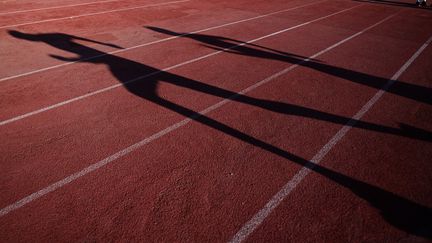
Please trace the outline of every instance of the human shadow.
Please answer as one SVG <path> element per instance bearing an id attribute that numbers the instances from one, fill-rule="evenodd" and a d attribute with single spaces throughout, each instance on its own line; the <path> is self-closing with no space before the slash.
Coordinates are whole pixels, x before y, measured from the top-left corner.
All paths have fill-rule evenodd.
<path id="1" fill-rule="evenodd" d="M 284 114 L 288 110 L 293 109 L 295 114 L 314 118 L 341 122 L 348 121 L 348 125 L 355 126 L 356 123 L 361 123 L 365 126 L 370 126 L 382 129 L 381 126 L 350 119 L 292 105 L 257 99 L 236 93 L 184 77 L 170 73 L 136 62 L 102 52 L 78 43 L 69 43 L 75 40 L 89 41 L 89 40 L 60 33 L 38 34 L 31 34 L 14 31 L 8 31 L 12 36 L 25 40 L 45 43 L 52 46 L 77 55 L 76 57 L 63 57 L 52 55 L 52 57 L 65 61 L 83 61 L 83 56 L 95 55 L 100 57 L 95 59 L 84 59 L 84 62 L 106 65 L 118 81 L 122 83 L 127 90 L 140 97 L 179 114 L 246 143 L 301 165 L 351 191 L 356 195 L 366 201 L 373 207 L 377 209 L 388 222 L 398 228 L 407 232 L 431 239 L 431 226 L 432 212 L 431 208 L 424 206 L 375 186 L 352 178 L 309 161 L 226 125 L 201 113 L 199 113 L 161 97 L 157 93 L 157 86 L 159 82 L 168 82 L 186 88 L 256 106 L 274 111 L 282 110 Z"/>
<path id="2" fill-rule="evenodd" d="M 367 3 L 378 4 L 394 6 L 401 7 L 409 8 L 413 8 L 421 10 L 431 10 L 431 7 L 426 6 L 422 7 L 417 6 L 415 2 L 415 0 L 410 3 L 403 2 L 399 1 L 381 0 L 353 0 L 357 2 Z"/>
<path id="3" fill-rule="evenodd" d="M 282 114 L 298 116 L 344 125 L 352 119 L 347 117 L 337 115 L 301 106 L 293 104 L 255 98 L 240 94 L 214 86 L 160 70 L 149 66 L 112 55 L 74 42 L 73 39 L 88 41 L 90 40 L 65 34 L 58 33 L 38 34 L 27 34 L 16 31 L 10 31 L 11 35 L 17 38 L 32 41 L 43 42 L 59 49 L 73 53 L 78 55 L 75 57 L 62 57 L 55 55 L 49 55 L 59 60 L 72 62 L 79 61 L 97 64 L 106 64 L 109 68 L 112 74 L 132 93 L 143 98 L 159 102 L 160 99 L 156 93 L 158 82 L 165 82 L 211 95 L 228 99 L 234 99 L 239 102 L 251 105 Z M 389 134 L 431 142 L 432 140 L 432 132 L 403 123 L 399 124 L 400 128 L 396 128 L 358 120 L 353 127 Z M 242 53 L 252 54 L 257 57 L 295 61 L 301 60 L 305 57 L 290 54 L 255 45 L 252 45 L 257 48 L 243 47 L 238 50 Z M 227 38 L 215 38 L 209 36 L 208 42 L 217 43 L 225 48 L 233 45 L 226 42 Z M 267 53 L 256 48 L 267 49 Z M 91 41 L 103 45 L 107 45 L 101 42 Z M 231 40 L 238 44 L 243 42 Z M 94 56 L 99 58 L 88 58 Z"/>
<path id="4" fill-rule="evenodd" d="M 305 57 L 303 57 L 280 51 L 275 51 L 269 48 L 265 48 L 249 43 L 243 45 L 239 45 L 241 42 L 231 39 L 218 36 L 190 33 L 179 33 L 169 30 L 157 27 L 150 26 L 146 26 L 146 28 L 156 32 L 162 33 L 171 36 L 177 36 L 185 38 L 189 38 L 199 42 L 210 48 L 234 54 L 282 61 L 303 66 L 328 74 L 356 83 L 377 89 L 382 89 L 388 81 L 388 79 L 356 71 L 330 65 L 320 62 L 314 60 L 304 61 Z M 392 85 L 392 86 L 387 92 L 427 104 L 432 105 L 432 89 L 430 88 L 399 81 Z"/>

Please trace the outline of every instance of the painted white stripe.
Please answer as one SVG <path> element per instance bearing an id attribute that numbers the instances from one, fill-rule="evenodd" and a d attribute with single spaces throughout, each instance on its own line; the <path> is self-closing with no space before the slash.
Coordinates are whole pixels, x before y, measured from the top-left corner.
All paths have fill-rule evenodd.
<path id="1" fill-rule="evenodd" d="M 22 10 L 8 12 L 4 12 L 0 13 L 0 16 L 9 15 L 13 14 L 30 12 L 37 11 L 49 10 L 56 9 L 71 7 L 81 6 L 88 5 L 104 3 L 113 2 L 117 2 L 121 0 L 107 0 L 105 1 L 99 1 L 83 3 L 78 4 L 74 4 L 58 6 L 49 7 L 32 9 Z"/>
<path id="2" fill-rule="evenodd" d="M 31 116 L 54 109 L 71 103 L 77 101 L 111 90 L 136 81 L 156 75 L 163 72 L 167 71 L 190 64 L 225 52 L 228 50 L 251 43 L 267 38 L 298 28 L 335 15 L 351 10 L 363 5 L 360 4 L 331 14 L 294 26 L 260 37 L 240 44 L 234 45 L 230 47 L 201 56 L 178 64 L 144 75 L 125 82 L 116 84 L 105 88 L 94 91 L 81 96 L 76 97 L 59 103 L 36 110 L 31 112 L 14 117 L 0 122 L 0 126 L 2 126 Z"/>
<path id="3" fill-rule="evenodd" d="M 164 42 L 178 38 L 190 35 L 204 32 L 225 27 L 241 23 L 258 19 L 274 15 L 285 12 L 294 10 L 316 4 L 321 3 L 328 0 L 323 0 L 298 6 L 286 9 L 257 16 L 228 23 L 199 30 L 177 36 L 174 36 L 142 44 L 114 51 L 99 55 L 86 58 L 71 62 L 69 62 L 40 69 L 16 75 L 1 78 L 0 81 L 1 82 L 13 79 L 30 75 L 38 73 L 73 64 L 98 58 L 108 55 L 115 54 L 147 46 L 155 44 Z"/>
<path id="4" fill-rule="evenodd" d="M 188 2 L 190 0 L 181 0 L 177 1 L 174 1 L 162 3 L 149 4 L 147 5 L 132 7 L 118 9 L 112 10 L 93 13 L 79 15 L 69 16 L 65 17 L 48 19 L 23 23 L 10 25 L 0 26 L 0 29 L 10 28 L 36 24 L 50 22 L 62 20 L 69 20 L 84 17 L 99 15 L 110 13 L 125 11 L 143 8 L 144 8 L 167 5 L 171 4 L 178 3 Z"/>
<path id="5" fill-rule="evenodd" d="M 195 115 L 187 118 L 150 136 L 100 161 L 89 166 L 84 169 L 69 176 L 38 191 L 0 210 L 0 217 L 1 217 L 37 199 L 70 183 L 79 178 L 104 166 L 120 158 L 165 135 L 184 126 L 193 120 L 212 111 L 217 109 L 241 95 L 245 94 L 263 85 L 268 83 L 278 77 L 283 75 L 297 67 L 302 63 L 306 62 L 338 46 L 337 43 L 328 48 L 313 55 L 308 58 L 304 59 L 300 62 L 287 68 L 264 79 L 230 97 L 219 102 L 201 111 Z M 379 24 L 392 17 L 392 15 L 358 33 L 362 33 L 367 30 L 374 27 Z M 341 44 L 359 34 L 357 33 L 339 42 Z"/>
<path id="6" fill-rule="evenodd" d="M 364 116 L 381 97 L 391 85 L 393 85 L 397 80 L 432 41 L 432 37 L 430 37 L 413 55 L 388 81 L 382 89 L 377 92 L 336 134 L 325 144 L 311 160 L 310 162 L 314 164 L 319 164 L 326 155 L 346 134 L 355 124 L 359 120 Z M 236 243 L 246 240 L 251 233 L 260 226 L 263 222 L 272 212 L 299 184 L 312 170 L 303 166 L 293 177 L 293 178 L 284 185 L 279 192 L 274 195 L 264 206 L 261 210 L 254 215 L 249 221 L 245 223 L 242 227 L 229 242 Z"/>

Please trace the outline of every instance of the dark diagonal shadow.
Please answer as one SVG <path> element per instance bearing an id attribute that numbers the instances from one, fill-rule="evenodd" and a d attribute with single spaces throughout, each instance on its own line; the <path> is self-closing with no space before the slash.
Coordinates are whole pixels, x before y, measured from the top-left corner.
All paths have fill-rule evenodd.
<path id="1" fill-rule="evenodd" d="M 299 64 L 306 67 L 356 83 L 377 89 L 381 89 L 388 81 L 388 79 L 367 74 L 343 68 L 333 66 L 312 60 L 307 62 L 303 62 L 304 57 L 299 56 L 288 53 L 277 51 L 260 46 L 251 44 L 235 47 L 234 46 L 241 42 L 226 38 L 217 36 L 198 34 L 179 33 L 156 27 L 147 26 L 148 29 L 171 36 L 180 36 L 184 38 L 189 38 L 204 44 L 210 48 L 230 53 L 241 55 L 281 61 L 294 64 Z M 392 86 L 387 92 L 391 93 L 420 102 L 432 105 L 432 89 L 430 88 L 399 81 L 392 85 Z M 230 48 L 229 51 L 225 49 Z"/>
<path id="2" fill-rule="evenodd" d="M 353 0 L 357 2 L 367 3 L 378 4 L 394 6 L 401 7 L 409 8 L 413 8 L 421 10 L 431 10 L 431 8 L 426 6 L 424 7 L 420 7 L 416 5 L 415 0 L 410 3 L 398 1 L 382 0 Z"/>
<path id="3" fill-rule="evenodd" d="M 115 77 L 132 93 L 144 99 L 152 102 L 162 107 L 182 115 L 239 140 L 306 167 L 320 175 L 350 190 L 359 197 L 365 200 L 373 207 L 377 209 L 388 222 L 396 227 L 409 233 L 431 238 L 431 222 L 432 216 L 431 209 L 377 187 L 355 179 L 313 163 L 309 161 L 226 125 L 220 122 L 163 98 L 157 95 L 157 86 L 159 82 L 168 82 L 186 88 L 227 99 L 231 99 L 280 113 L 303 116 L 320 120 L 334 122 L 340 124 L 350 121 L 350 124 L 362 124 L 353 126 L 404 136 L 412 137 L 413 135 L 400 130 L 360 121 L 354 121 L 347 118 L 294 105 L 257 99 L 243 95 L 170 73 L 139 63 L 130 60 L 105 53 L 75 42 L 75 40 L 94 42 L 90 40 L 60 33 L 38 34 L 29 34 L 16 31 L 8 31 L 12 36 L 25 40 L 45 43 L 57 48 L 77 55 L 77 57 L 71 58 L 62 57 L 51 55 L 55 58 L 65 61 L 75 61 L 79 60 L 90 63 L 106 65 Z M 100 58 L 81 60 L 91 55 L 96 56 L 101 56 Z M 261 55 L 280 55 L 275 51 L 271 51 L 273 54 L 259 53 Z M 146 78 L 137 78 L 145 75 Z M 98 43 L 106 45 L 106 43 Z"/>
<path id="4" fill-rule="evenodd" d="M 11 35 L 18 38 L 33 41 L 38 41 L 43 42 L 62 50 L 77 54 L 77 57 L 69 58 L 52 55 L 51 56 L 63 61 L 77 61 L 83 59 L 82 61 L 97 64 L 106 64 L 109 68 L 114 76 L 131 92 L 143 98 L 157 97 L 156 90 L 158 81 L 165 82 L 222 98 L 231 99 L 236 95 L 236 101 L 251 105 L 282 114 L 298 116 L 330 122 L 343 125 L 347 124 L 351 118 L 341 116 L 297 105 L 268 100 L 259 99 L 243 95 L 224 89 L 177 75 L 165 72 L 146 65 L 108 54 L 86 46 L 73 42 L 73 36 L 57 33 L 32 35 L 14 31 L 10 31 Z M 395 128 L 358 120 L 355 127 L 368 130 L 431 142 L 432 140 L 432 132 L 404 124 L 400 124 L 400 128 Z M 278 59 L 295 63 L 304 58 L 300 56 L 290 54 L 266 48 L 268 52 L 248 47 L 242 47 L 239 51 L 258 57 L 265 58 Z M 224 48 L 232 47 L 234 44 L 225 42 L 232 39 L 223 38 L 217 39 L 216 43 Z M 92 56 L 101 56 L 103 57 L 87 60 L 84 59 Z M 134 80 L 138 77 L 148 77 L 141 80 Z M 77 40 L 89 40 L 76 37 Z M 242 43 L 242 42 L 231 40 L 236 43 Z M 264 48 L 259 46 L 253 45 L 258 48 Z M 211 38 L 206 41 L 210 42 Z"/>

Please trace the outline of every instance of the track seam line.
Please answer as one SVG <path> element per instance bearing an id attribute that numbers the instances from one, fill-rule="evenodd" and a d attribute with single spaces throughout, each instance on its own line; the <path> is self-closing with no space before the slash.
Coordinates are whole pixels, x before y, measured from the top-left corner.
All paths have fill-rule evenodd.
<path id="1" fill-rule="evenodd" d="M 360 4 L 355 6 L 315 19 L 301 24 L 299 24 L 258 38 L 257 38 L 217 51 L 183 62 L 148 74 L 138 77 L 122 83 L 118 83 L 114 85 L 110 86 L 67 100 L 30 112 L 5 120 L 0 122 L 0 126 L 2 126 L 37 114 L 57 108 L 73 102 L 77 101 L 123 86 L 140 80 L 146 78 L 183 66 L 217 55 L 221 53 L 225 53 L 226 51 L 258 41 L 267 38 L 310 24 L 323 19 L 328 18 L 333 16 L 353 9 L 364 5 Z"/>
<path id="2" fill-rule="evenodd" d="M 179 0 L 177 1 L 172 1 L 168 2 L 151 4 L 133 7 L 118 9 L 87 14 L 70 16 L 65 17 L 48 19 L 44 20 L 29 22 L 18 24 L 2 26 L 0 26 L 0 29 L 2 29 L 14 27 L 18 27 L 28 25 L 43 23 L 56 21 L 61 20 L 69 20 L 84 17 L 99 15 L 109 13 L 119 12 L 122 11 L 133 10 L 137 9 L 150 7 L 161 6 L 176 3 L 181 3 L 191 1 L 189 0 Z"/>
<path id="3" fill-rule="evenodd" d="M 204 32 L 225 27 L 245 22 L 262 18 L 289 11 L 294 10 L 316 4 L 328 1 L 328 0 L 319 1 L 286 9 L 257 16 L 228 23 L 207 28 L 195 31 L 180 35 L 149 42 L 119 50 L 112 51 L 107 53 L 86 58 L 81 59 L 76 61 L 65 63 L 44 68 L 16 75 L 1 78 L 0 81 L 1 82 L 13 79 L 38 73 L 45 71 L 78 63 L 85 61 L 91 60 L 105 56 L 119 53 L 139 48 L 168 41 L 171 40 L 190 35 Z"/>
<path id="4" fill-rule="evenodd" d="M 38 191 L 27 196 L 16 202 L 5 207 L 0 210 L 0 217 L 4 216 L 13 211 L 18 209 L 31 202 L 72 182 L 77 179 L 98 169 L 130 153 L 155 140 L 169 133 L 186 125 L 190 122 L 224 105 L 240 96 L 245 94 L 283 75 L 297 67 L 303 63 L 307 62 L 314 58 L 327 52 L 341 44 L 370 29 L 396 15 L 395 13 L 355 34 L 350 36 L 327 48 L 309 57 L 304 59 L 296 64 L 288 67 L 244 89 L 236 94 L 213 105 L 197 113 L 154 134 L 122 150 L 79 171 Z"/>
<path id="5" fill-rule="evenodd" d="M 13 14 L 30 12 L 46 10 L 49 10 L 63 8 L 80 6 L 87 5 L 104 3 L 113 2 L 117 2 L 122 0 L 107 0 L 105 1 L 100 1 L 90 2 L 86 3 L 74 4 L 59 6 L 55 6 L 43 8 L 39 8 L 33 9 L 22 10 L 7 12 L 2 12 L 1 11 L 0 16 L 10 15 Z"/>
<path id="6" fill-rule="evenodd" d="M 264 206 L 261 210 L 256 213 L 250 220 L 245 223 L 229 242 L 232 243 L 242 242 L 247 239 L 250 234 L 254 232 L 273 211 L 302 181 L 312 170 L 316 164 L 317 166 L 327 154 L 348 132 L 374 105 L 382 96 L 397 80 L 412 63 L 424 50 L 432 41 L 432 35 L 411 57 L 387 82 L 343 127 L 320 149 L 310 161 L 312 165 L 308 167 L 303 167 L 293 176 L 291 180 L 286 183 Z"/>

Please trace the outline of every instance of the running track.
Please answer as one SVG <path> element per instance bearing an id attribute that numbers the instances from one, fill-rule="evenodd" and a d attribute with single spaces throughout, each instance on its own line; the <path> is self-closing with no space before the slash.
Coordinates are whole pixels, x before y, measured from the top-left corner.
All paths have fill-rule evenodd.
<path id="1" fill-rule="evenodd" d="M 432 239 L 432 43 L 432 13 L 429 8 L 414 8 L 410 2 L 328 0 L 320 1 L 202 0 L 163 1 L 149 0 L 76 0 L 54 1 L 0 0 L 0 163 L 0 242 L 57 241 L 224 242 L 289 242 L 424 242 Z"/>

